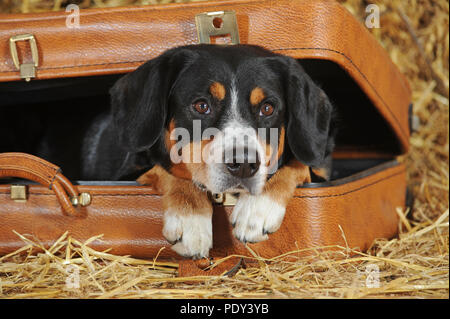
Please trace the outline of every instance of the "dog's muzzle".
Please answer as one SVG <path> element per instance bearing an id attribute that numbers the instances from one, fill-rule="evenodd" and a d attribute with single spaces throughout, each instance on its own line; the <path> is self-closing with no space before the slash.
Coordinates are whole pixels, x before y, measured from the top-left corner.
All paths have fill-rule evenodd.
<path id="1" fill-rule="evenodd" d="M 229 159 L 224 159 L 224 164 L 228 172 L 234 177 L 243 179 L 251 177 L 255 175 L 258 170 L 260 166 L 260 162 L 259 155 L 255 149 L 244 148 L 241 153 L 237 147 L 232 149 L 234 155 Z"/>
<path id="2" fill-rule="evenodd" d="M 256 194 L 262 191 L 266 179 L 267 169 L 265 163 L 264 148 L 259 141 L 255 129 L 234 127 L 233 129 L 226 129 L 215 137 L 213 141 L 208 146 L 209 151 L 207 153 L 212 155 L 207 157 L 207 162 L 209 169 L 209 180 L 207 184 L 208 189 L 214 193 L 218 193 L 234 190 L 241 191 L 246 190 L 252 194 Z"/>

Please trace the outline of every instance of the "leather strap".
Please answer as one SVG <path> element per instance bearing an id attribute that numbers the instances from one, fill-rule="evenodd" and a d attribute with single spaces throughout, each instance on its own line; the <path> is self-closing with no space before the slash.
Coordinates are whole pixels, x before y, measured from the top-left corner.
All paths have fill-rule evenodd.
<path id="1" fill-rule="evenodd" d="M 208 275 L 209 276 L 216 276 L 220 275 L 227 276 L 231 276 L 235 273 L 242 267 L 244 263 L 244 259 L 240 257 L 232 257 L 227 259 L 220 262 L 220 258 L 215 258 L 195 260 L 187 259 L 179 261 L 178 274 L 179 277 L 202 276 Z"/>
<path id="2" fill-rule="evenodd" d="M 32 155 L 23 153 L 0 153 L 0 178 L 20 178 L 36 182 L 48 188 L 54 192 L 61 206 L 64 213 L 73 216 L 78 216 L 81 214 L 73 204 L 69 198 L 78 197 L 78 192 L 68 179 L 61 174 L 61 169 L 57 166 L 50 163 L 42 159 Z"/>

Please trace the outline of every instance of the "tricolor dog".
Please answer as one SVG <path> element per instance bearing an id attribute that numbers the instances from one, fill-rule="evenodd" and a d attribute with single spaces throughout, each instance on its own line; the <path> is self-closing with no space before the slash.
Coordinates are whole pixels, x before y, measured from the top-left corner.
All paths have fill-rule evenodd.
<path id="1" fill-rule="evenodd" d="M 234 235 L 243 242 L 258 242 L 268 239 L 268 234 L 275 232 L 281 225 L 288 202 L 297 186 L 310 181 L 313 173 L 327 180 L 334 143 L 334 109 L 326 95 L 305 72 L 297 60 L 270 52 L 260 47 L 247 45 L 226 46 L 212 45 L 195 45 L 171 49 L 119 79 L 110 91 L 112 106 L 111 111 L 97 120 L 86 137 L 84 153 L 84 179 L 123 179 L 136 178 L 140 184 L 151 184 L 163 193 L 164 225 L 163 234 L 178 254 L 195 258 L 206 257 L 212 246 L 212 205 L 206 193 L 239 192 L 239 198 L 230 217 Z"/>

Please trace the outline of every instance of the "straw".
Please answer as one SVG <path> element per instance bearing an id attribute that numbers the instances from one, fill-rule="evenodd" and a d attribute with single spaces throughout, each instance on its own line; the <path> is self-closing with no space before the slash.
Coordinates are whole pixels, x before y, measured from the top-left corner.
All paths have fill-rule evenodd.
<path id="1" fill-rule="evenodd" d="M 369 29 L 388 52 L 392 60 L 407 77 L 413 92 L 414 113 L 420 124 L 420 130 L 412 134 L 410 152 L 399 159 L 408 167 L 408 184 L 414 197 L 414 206 L 406 210 L 398 209 L 400 235 L 392 240 L 377 239 L 367 252 L 363 253 L 348 247 L 315 247 L 308 250 L 312 256 L 301 257 L 300 251 L 292 251 L 270 259 L 262 258 L 249 248 L 250 260 L 232 276 L 213 276 L 177 277 L 177 263 L 155 260 L 141 260 L 126 256 L 117 256 L 105 251 L 97 251 L 89 247 L 89 242 L 102 237 L 94 237 L 83 243 L 68 233 L 63 234 L 49 249 L 44 249 L 38 241 L 25 234 L 17 234 L 24 242 L 24 246 L 13 253 L 0 257 L 0 298 L 449 298 L 449 132 L 448 128 L 449 90 L 449 1 L 385 0 L 376 2 L 380 10 L 380 29 Z M 36 12 L 65 9 L 69 1 L 61 0 L 8 0 L 0 2 L 0 12 Z M 79 4 L 80 8 L 176 2 L 157 0 L 82 0 L 69 2 Z M 366 1 L 360 0 L 339 1 L 363 23 L 366 17 Z M 229 258 L 241 256 L 229 256 L 217 262 L 222 262 Z"/>

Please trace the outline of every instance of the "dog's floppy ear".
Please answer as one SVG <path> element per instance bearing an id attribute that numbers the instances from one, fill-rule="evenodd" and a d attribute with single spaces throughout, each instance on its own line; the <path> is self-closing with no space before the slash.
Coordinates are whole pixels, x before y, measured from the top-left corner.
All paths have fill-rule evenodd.
<path id="1" fill-rule="evenodd" d="M 285 99 L 287 106 L 287 136 L 288 144 L 296 159 L 306 165 L 314 167 L 320 167 L 329 161 L 331 151 L 334 147 L 334 110 L 332 105 L 324 91 L 316 85 L 296 60 L 289 57 L 282 56 L 275 58 L 282 61 L 284 71 L 287 73 L 285 79 Z"/>
<path id="2" fill-rule="evenodd" d="M 169 50 L 160 56 L 147 62 L 134 71 L 120 78 L 110 90 L 112 113 L 114 122 L 119 138 L 120 144 L 129 152 L 139 152 L 150 148 L 158 139 L 161 135 L 165 124 L 168 111 L 168 103 L 171 89 L 179 76 L 195 58 L 197 54 L 191 50 L 185 48 Z"/>

